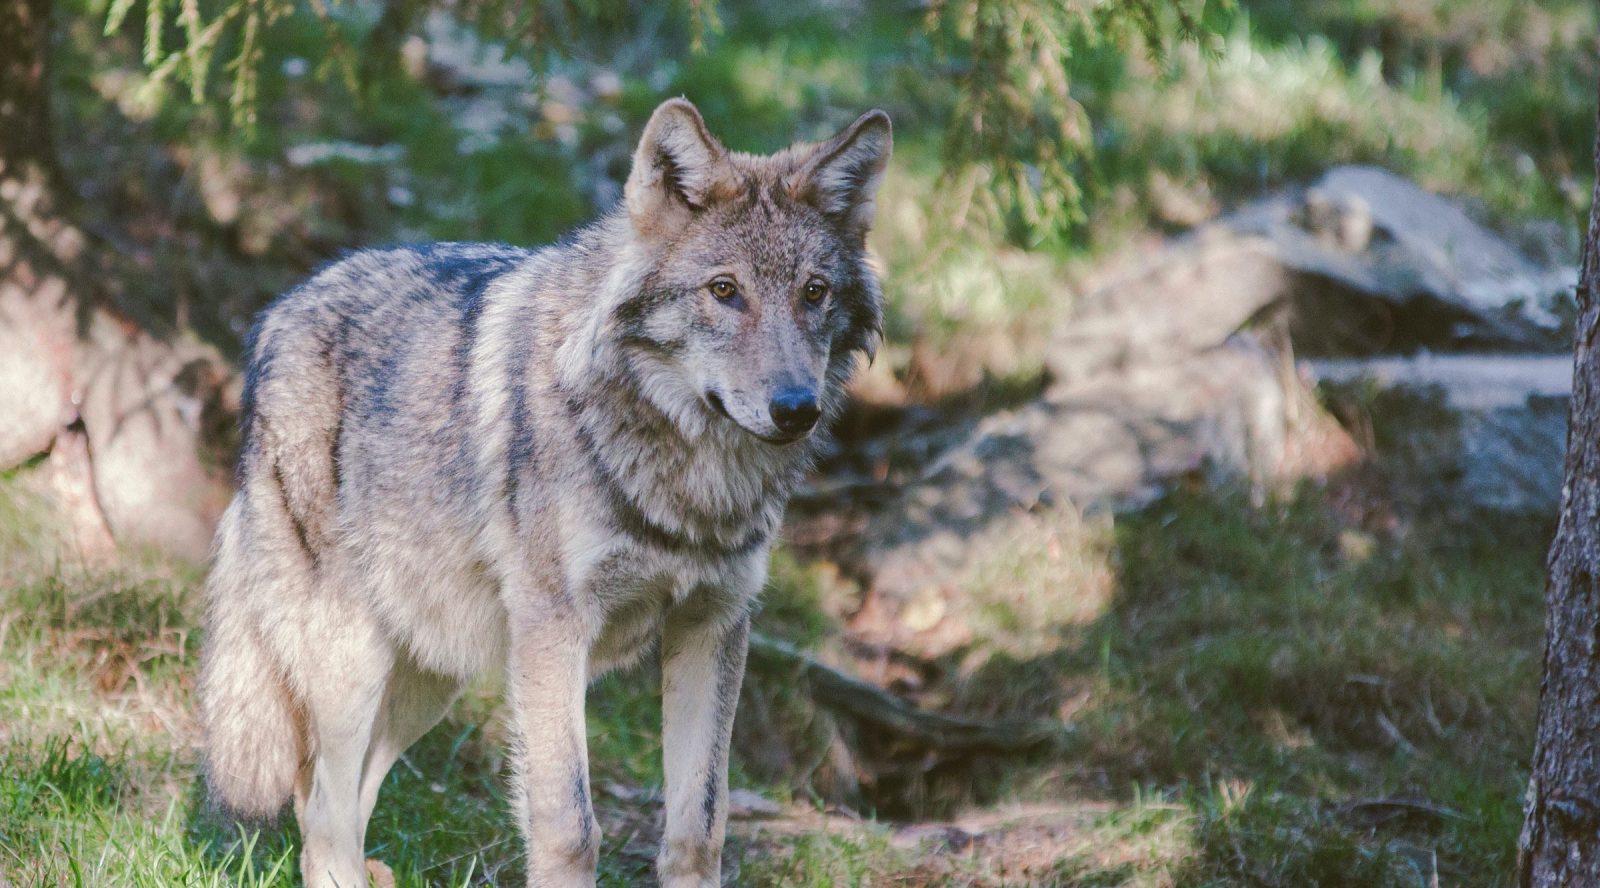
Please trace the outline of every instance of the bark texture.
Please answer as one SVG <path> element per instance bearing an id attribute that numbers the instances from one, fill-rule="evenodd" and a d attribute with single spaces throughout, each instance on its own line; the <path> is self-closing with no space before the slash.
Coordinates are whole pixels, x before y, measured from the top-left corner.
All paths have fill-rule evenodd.
<path id="1" fill-rule="evenodd" d="M 1536 742 L 1519 851 L 1519 883 L 1528 888 L 1600 885 L 1600 580 L 1600 407 L 1600 183 L 1597 179 L 1584 246 L 1577 300 L 1579 311 L 1574 349 L 1574 373 L 1560 523 L 1548 557 L 1546 640 Z M 1597 126 L 1596 159 L 1600 166 L 1600 130 Z"/>
<path id="2" fill-rule="evenodd" d="M 153 546 L 197 559 L 205 555 L 213 522 L 227 499 L 225 478 L 206 457 L 210 419 L 229 406 L 230 371 L 214 350 L 181 335 L 156 336 L 117 310 L 112 297 L 128 263 L 73 224 L 51 146 L 49 54 L 51 0 L 0 1 L 0 472 L 42 456 L 45 464 L 35 479 L 83 555 L 102 555 L 116 542 Z"/>

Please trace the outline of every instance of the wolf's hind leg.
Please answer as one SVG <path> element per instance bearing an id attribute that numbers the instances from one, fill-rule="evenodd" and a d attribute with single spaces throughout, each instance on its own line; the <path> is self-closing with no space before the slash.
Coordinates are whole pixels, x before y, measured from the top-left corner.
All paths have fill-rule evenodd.
<path id="1" fill-rule="evenodd" d="M 382 707 L 373 730 L 361 779 L 360 796 L 363 835 L 372 814 L 382 782 L 398 758 L 440 720 L 457 697 L 462 685 L 458 679 L 424 669 L 403 655 L 397 660 L 389 676 Z"/>
<path id="2" fill-rule="evenodd" d="M 384 688 L 394 662 L 394 652 L 369 615 L 344 612 L 339 621 L 327 620 L 332 614 L 319 614 L 321 626 L 308 628 L 301 673 L 312 757 L 296 791 L 296 811 L 302 839 L 301 872 L 307 888 L 344 888 L 367 885 L 363 853 L 365 818 L 361 805 L 361 784 L 365 760 L 384 696 Z"/>

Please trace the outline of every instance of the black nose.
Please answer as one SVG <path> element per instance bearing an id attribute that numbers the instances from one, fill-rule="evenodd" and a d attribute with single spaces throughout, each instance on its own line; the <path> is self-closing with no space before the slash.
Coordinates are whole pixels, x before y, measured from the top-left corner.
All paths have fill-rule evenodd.
<path id="1" fill-rule="evenodd" d="M 804 387 L 790 387 L 779 390 L 773 397 L 769 406 L 770 415 L 775 425 L 781 433 L 787 436 L 803 434 L 812 428 L 820 416 L 820 411 L 814 390 Z"/>

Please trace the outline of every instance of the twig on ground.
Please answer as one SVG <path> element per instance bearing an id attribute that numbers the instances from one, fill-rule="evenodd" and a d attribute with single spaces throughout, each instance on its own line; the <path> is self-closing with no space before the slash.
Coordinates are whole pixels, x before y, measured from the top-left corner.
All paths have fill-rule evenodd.
<path id="1" fill-rule="evenodd" d="M 805 681 L 815 701 L 865 724 L 938 749 L 949 751 L 1021 752 L 1067 741 L 1072 733 L 1069 726 L 1052 720 L 1016 720 L 987 722 L 926 711 L 875 685 L 830 667 L 786 642 L 753 632 L 750 641 L 751 668 L 769 675 Z"/>
<path id="2" fill-rule="evenodd" d="M 1348 814 L 1361 814 L 1383 820 L 1391 819 L 1398 816 L 1413 815 L 1444 819 L 1462 820 L 1466 818 L 1460 812 L 1422 798 L 1392 796 L 1388 797 L 1365 799 L 1355 799 L 1347 802 L 1340 806 L 1340 810 Z"/>

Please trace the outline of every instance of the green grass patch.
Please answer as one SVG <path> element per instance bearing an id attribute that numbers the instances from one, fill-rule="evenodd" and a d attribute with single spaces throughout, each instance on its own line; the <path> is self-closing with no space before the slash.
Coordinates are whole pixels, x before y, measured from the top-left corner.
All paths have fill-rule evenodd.
<path id="1" fill-rule="evenodd" d="M 1075 741 L 1059 754 L 952 762 L 866 787 L 867 809 L 909 817 L 952 816 L 972 805 L 1055 804 L 1101 812 L 1075 823 L 1027 880 L 995 874 L 982 854 L 933 872 L 926 853 L 889 845 L 883 826 L 762 834 L 729 846 L 746 884 L 1036 884 L 1041 872 L 1061 884 L 1415 885 L 1439 872 L 1442 883 L 1503 884 L 1511 870 L 1534 713 L 1542 626 L 1540 593 L 1548 520 L 1427 509 L 1351 511 L 1349 495 L 1308 487 L 1259 498 L 1246 491 L 1180 490 L 1137 514 L 1086 522 L 1039 515 L 1028 532 L 986 546 L 989 557 L 960 579 L 972 642 L 929 668 L 928 699 L 968 715 L 1057 717 L 1075 726 Z M 30 554 L 41 532 L 16 478 L 0 487 L 7 563 L 31 565 L 0 588 L 0 878 L 20 884 L 290 884 L 296 844 L 290 819 L 245 832 L 206 809 L 196 770 L 192 698 L 198 604 L 194 572 L 134 558 L 111 573 L 76 570 Z M 503 735 L 492 694 L 476 692 L 398 764 L 385 785 L 368 843 L 406 884 L 516 884 L 521 844 L 505 798 Z M 648 873 L 654 850 L 640 823 L 661 786 L 658 679 L 649 668 L 607 678 L 590 692 L 589 734 L 607 884 L 634 884 Z M 784 800 L 836 794 L 818 783 L 840 734 L 830 717 L 778 681 L 747 687 L 733 781 Z M 835 644 L 847 611 L 832 571 L 779 554 L 760 626 L 811 647 Z M 1396 406 L 1380 398 L 1365 402 L 1381 444 Z M 1428 421 L 1418 407 L 1401 413 L 1410 424 Z"/>
<path id="2" fill-rule="evenodd" d="M 1368 531 L 1344 521 L 1322 491 L 1308 488 L 1255 506 L 1248 493 L 1181 492 L 1116 523 L 1112 557 L 1117 584 L 1099 617 L 1087 622 L 1034 621 L 1035 634 L 1023 652 L 1002 632 L 954 656 L 955 706 L 972 713 L 1063 717 L 1077 727 L 1077 741 L 1063 757 L 1024 765 L 980 761 L 971 771 L 916 787 L 920 804 L 938 809 L 975 800 L 1101 798 L 1125 806 L 1152 792 L 1193 815 L 1196 855 L 1180 884 L 1414 885 L 1419 860 L 1473 884 L 1500 884 L 1510 872 L 1532 733 L 1542 627 L 1540 592 L 1548 521 L 1501 516 L 1492 523 L 1423 516 L 1390 533 Z"/>

